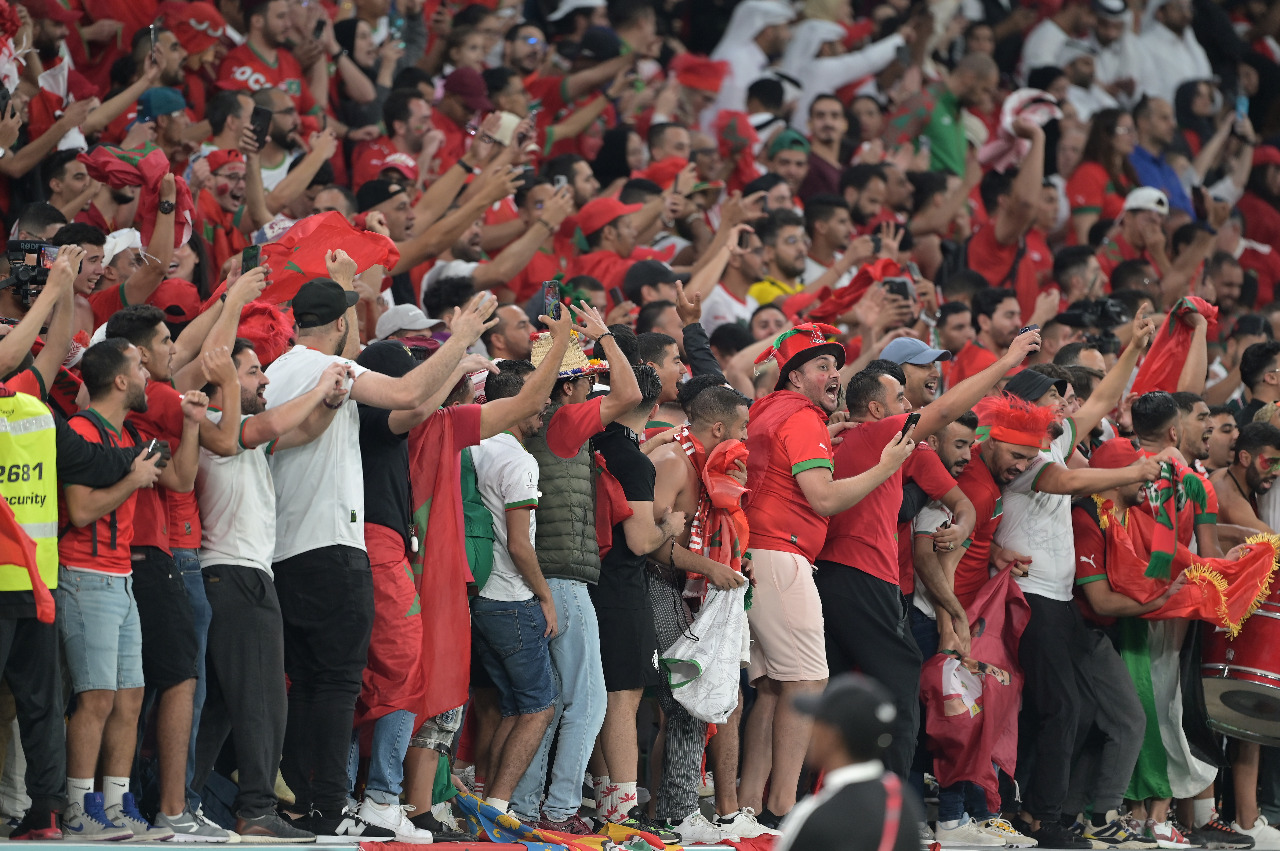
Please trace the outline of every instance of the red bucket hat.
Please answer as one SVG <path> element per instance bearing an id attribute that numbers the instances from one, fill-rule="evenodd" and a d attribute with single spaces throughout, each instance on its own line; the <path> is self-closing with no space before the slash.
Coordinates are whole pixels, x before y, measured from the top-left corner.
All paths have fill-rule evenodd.
<path id="1" fill-rule="evenodd" d="M 787 374 L 808 361 L 824 355 L 834 356 L 838 369 L 844 365 L 846 350 L 841 343 L 827 341 L 840 333 L 837 328 L 821 323 L 805 323 L 779 335 L 772 346 L 756 358 L 755 364 L 759 365 L 771 359 L 780 365 L 780 374 L 775 390 L 784 389 Z"/>

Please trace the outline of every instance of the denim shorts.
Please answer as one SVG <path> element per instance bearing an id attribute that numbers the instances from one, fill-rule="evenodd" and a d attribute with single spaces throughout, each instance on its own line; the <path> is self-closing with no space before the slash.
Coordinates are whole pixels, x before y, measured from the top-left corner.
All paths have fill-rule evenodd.
<path id="1" fill-rule="evenodd" d="M 477 597 L 472 603 L 472 618 L 475 649 L 499 692 L 501 714 L 505 717 L 538 713 L 554 706 L 559 694 L 556 678 L 552 669 L 548 641 L 544 634 L 547 624 L 537 598 L 524 601 L 500 601 Z"/>
<path id="2" fill-rule="evenodd" d="M 96 690 L 119 690 L 144 687 L 141 630 L 137 606 L 133 594 L 131 576 L 105 573 L 60 565 L 56 598 L 56 620 L 74 693 Z"/>

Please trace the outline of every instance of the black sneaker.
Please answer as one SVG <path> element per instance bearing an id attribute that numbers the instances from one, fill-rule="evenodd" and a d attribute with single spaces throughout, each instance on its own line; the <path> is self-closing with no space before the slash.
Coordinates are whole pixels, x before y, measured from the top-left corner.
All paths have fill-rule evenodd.
<path id="1" fill-rule="evenodd" d="M 394 831 L 378 826 L 373 825 L 359 818 L 355 809 L 348 806 L 339 810 L 327 811 L 313 810 L 305 817 L 294 822 L 293 826 L 301 830 L 312 833 L 319 839 L 323 837 L 348 837 L 366 841 L 381 841 L 395 839 Z"/>
<path id="2" fill-rule="evenodd" d="M 1024 821 L 1019 832 L 1037 841 L 1037 848 L 1046 849 L 1093 849 L 1093 842 L 1076 833 L 1072 829 L 1054 821 L 1045 820 L 1039 830 L 1031 831 Z"/>
<path id="3" fill-rule="evenodd" d="M 421 815 L 414 816 L 409 819 L 416 827 L 430 831 L 433 838 L 433 843 L 452 842 L 466 842 L 473 841 L 473 837 L 466 833 L 451 830 L 441 823 L 429 810 Z"/>
<path id="4" fill-rule="evenodd" d="M 630 828 L 650 833 L 666 844 L 676 844 L 680 842 L 679 834 L 671 830 L 663 823 L 649 819 L 640 806 L 636 806 L 629 811 L 626 819 L 614 823 L 624 828 Z"/>
<path id="5" fill-rule="evenodd" d="M 1210 849 L 1249 849 L 1254 847 L 1254 839 L 1236 830 L 1222 820 L 1215 812 L 1210 821 L 1203 826 L 1190 831 L 1185 834 L 1187 839 L 1194 845 Z"/>
<path id="6" fill-rule="evenodd" d="M 251 818 L 237 817 L 234 831 L 245 843 L 260 844 L 308 844 L 316 842 L 316 835 L 299 829 L 291 822 L 281 817 L 275 811 L 261 816 Z"/>

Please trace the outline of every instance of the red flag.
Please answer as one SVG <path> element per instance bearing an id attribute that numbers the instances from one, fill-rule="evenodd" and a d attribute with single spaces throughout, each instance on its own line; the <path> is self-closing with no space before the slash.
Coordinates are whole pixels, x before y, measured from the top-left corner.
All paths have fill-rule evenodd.
<path id="1" fill-rule="evenodd" d="M 862 266 L 848 286 L 831 291 L 824 287 L 821 304 L 809 311 L 807 318 L 812 321 L 833 322 L 857 304 L 874 283 L 882 281 L 890 277 L 899 277 L 907 275 L 897 262 L 888 258 L 882 258 L 873 263 Z"/>
<path id="2" fill-rule="evenodd" d="M 1244 622 L 1269 594 L 1280 542 L 1275 535 L 1261 534 L 1249 538 L 1236 558 L 1201 558 L 1179 543 L 1174 551 L 1171 568 L 1171 576 L 1186 575 L 1186 583 L 1160 608 L 1142 616 L 1149 619 L 1190 618 L 1203 620 L 1226 629 L 1234 638 Z M 1129 510 L 1122 523 L 1114 513 L 1100 509 L 1100 520 L 1106 533 L 1107 578 L 1113 589 L 1141 603 L 1157 599 L 1169 586 L 1171 580 L 1147 577 L 1146 567 L 1151 557 L 1153 538 L 1160 524 L 1144 510 Z"/>
<path id="3" fill-rule="evenodd" d="M 935 756 L 934 772 L 940 785 L 945 787 L 966 779 L 983 787 L 993 812 L 1000 804 L 998 780 L 993 763 L 1010 776 L 1015 776 L 1017 749 L 1017 720 L 1023 677 L 1017 661 L 1018 645 L 1030 615 L 1029 606 L 1009 570 L 1003 570 L 985 584 L 967 611 L 972 633 L 971 656 L 961 660 L 952 655 L 938 654 L 926 662 L 922 670 L 921 697 L 925 705 L 929 745 Z"/>
<path id="4" fill-rule="evenodd" d="M 319 277 L 329 277 L 325 257 L 330 250 L 342 249 L 356 262 L 358 270 L 362 272 L 377 264 L 390 269 L 400 260 L 400 254 L 390 239 L 374 232 L 355 228 L 338 212 L 327 212 L 306 217 L 294 224 L 278 241 L 261 246 L 261 262 L 270 267 L 269 282 L 259 299 L 274 304 L 290 301 L 304 282 Z"/>
<path id="5" fill-rule="evenodd" d="M 170 162 L 162 150 L 153 144 L 147 143 L 136 149 L 125 149 L 104 145 L 95 146 L 90 152 L 79 154 L 78 159 L 85 164 L 90 177 L 114 188 L 133 186 L 140 187 L 135 223 L 140 232 L 143 245 L 149 245 L 155 226 L 158 211 L 160 182 L 170 171 Z M 188 185 L 184 178 L 175 175 L 176 191 L 174 241 L 176 250 L 189 240 L 193 225 L 195 205 Z"/>
<path id="6" fill-rule="evenodd" d="M 0 500 L 0 564 L 11 565 L 25 568 L 28 572 L 34 595 L 38 620 L 49 625 L 55 621 L 55 606 L 53 598 L 39 571 L 35 543 L 26 533 L 18 522 L 15 514 L 6 500 Z"/>
<path id="7" fill-rule="evenodd" d="M 1189 296 L 1178 301 L 1157 333 L 1151 348 L 1139 369 L 1131 389 L 1134 396 L 1157 390 L 1176 392 L 1179 375 L 1186 360 L 1193 332 L 1191 327 L 1185 320 L 1189 313 L 1198 313 L 1208 320 L 1208 337 L 1216 340 L 1218 308 L 1197 297 Z"/>
<path id="8" fill-rule="evenodd" d="M 410 432 L 410 479 L 412 487 L 413 522 L 422 545 L 409 556 L 420 599 L 424 601 L 421 662 L 430 686 L 420 698 L 419 721 L 462 706 L 469 699 L 470 619 L 467 586 L 473 578 L 467 562 L 461 491 L 461 449 L 479 442 L 478 406 L 458 406 L 439 410 Z M 460 418 L 473 416 L 475 434 L 462 435 Z"/>

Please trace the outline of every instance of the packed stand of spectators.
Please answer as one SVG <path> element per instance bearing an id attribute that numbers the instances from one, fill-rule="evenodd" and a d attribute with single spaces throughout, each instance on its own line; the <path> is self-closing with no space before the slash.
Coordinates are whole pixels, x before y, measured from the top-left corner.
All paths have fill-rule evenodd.
<path id="1" fill-rule="evenodd" d="M 583 838 L 787 849 L 962 847 L 1280 849 L 1280 741 L 1269 628 L 1280 594 L 1280 305 L 1280 5 L 1252 0 L 664 0 L 218 0 L 0 0 L 0 213 L 9 232 L 0 292 L 0 742 L 0 806 L 10 840 L 159 840 L 243 843 L 521 841 L 566 846 Z"/>

